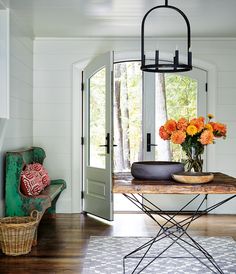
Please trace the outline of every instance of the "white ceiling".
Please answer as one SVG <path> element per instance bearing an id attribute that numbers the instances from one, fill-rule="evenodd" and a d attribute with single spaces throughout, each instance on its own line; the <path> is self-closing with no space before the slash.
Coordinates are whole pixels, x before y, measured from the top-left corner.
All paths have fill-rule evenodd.
<path id="1" fill-rule="evenodd" d="M 96 37 L 100 36 L 107 37 L 135 37 L 140 36 L 140 28 L 142 19 L 145 13 L 151 8 L 155 6 L 164 4 L 165 0 L 0 0 L 7 5 L 23 20 L 28 24 L 32 25 L 33 32 L 35 37 Z M 190 21 L 192 34 L 193 37 L 236 37 L 236 0 L 169 0 L 169 4 L 177 7 L 185 13 Z M 165 9 L 159 10 L 151 13 L 152 16 L 147 21 L 146 29 L 148 29 L 147 35 L 152 36 L 156 35 L 163 36 L 180 37 L 185 35 L 185 27 L 183 19 L 175 12 Z"/>

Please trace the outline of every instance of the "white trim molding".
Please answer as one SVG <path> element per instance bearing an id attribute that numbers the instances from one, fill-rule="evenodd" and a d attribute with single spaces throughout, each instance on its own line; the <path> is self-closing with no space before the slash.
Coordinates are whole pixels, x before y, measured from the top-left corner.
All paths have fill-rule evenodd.
<path id="1" fill-rule="evenodd" d="M 81 195 L 83 180 L 82 176 L 83 172 L 82 168 L 84 163 L 82 161 L 83 157 L 82 153 L 83 153 L 81 142 L 81 138 L 83 133 L 82 112 L 82 91 L 81 87 L 82 81 L 82 72 L 84 68 L 88 62 L 83 60 L 75 63 L 72 66 L 72 109 L 72 158 L 71 160 L 72 164 L 71 179 L 72 177 L 71 184 L 71 202 L 72 200 L 71 209 L 71 213 L 77 213 L 82 211 L 82 202 Z"/>

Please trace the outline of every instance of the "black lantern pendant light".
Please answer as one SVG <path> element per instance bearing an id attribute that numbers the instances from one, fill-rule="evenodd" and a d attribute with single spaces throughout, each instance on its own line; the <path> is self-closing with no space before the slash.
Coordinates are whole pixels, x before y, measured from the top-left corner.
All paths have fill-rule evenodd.
<path id="1" fill-rule="evenodd" d="M 162 5 L 154 7 L 147 12 L 143 18 L 141 28 L 141 70 L 149 72 L 169 73 L 178 72 L 182 72 L 192 70 L 192 54 L 190 51 L 191 39 L 191 35 L 190 24 L 188 19 L 184 13 L 179 9 L 173 6 L 168 5 L 168 0 L 165 0 L 165 5 Z M 173 61 L 161 61 L 159 57 L 160 56 L 158 48 L 157 51 L 156 49 L 152 60 L 147 60 L 145 54 L 145 41 L 144 28 L 146 19 L 151 12 L 156 9 L 160 9 L 162 8 L 166 8 L 174 10 L 180 14 L 184 19 L 187 26 L 187 42 L 186 61 L 185 63 L 181 63 L 179 59 L 179 52 L 176 48 L 174 55 Z"/>

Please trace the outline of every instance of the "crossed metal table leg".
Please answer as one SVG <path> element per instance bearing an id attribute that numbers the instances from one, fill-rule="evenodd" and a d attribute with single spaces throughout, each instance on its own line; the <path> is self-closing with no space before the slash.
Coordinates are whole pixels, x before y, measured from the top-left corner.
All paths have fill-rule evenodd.
<path id="1" fill-rule="evenodd" d="M 137 263 L 131 273 L 134 274 L 141 273 L 158 258 L 163 258 L 164 253 L 171 247 L 176 244 L 188 253 L 190 257 L 183 257 L 186 258 L 194 258 L 198 261 L 213 273 L 218 273 L 225 274 L 212 256 L 194 239 L 189 235 L 187 231 L 192 222 L 234 198 L 236 195 L 230 197 L 205 209 L 203 212 L 199 210 L 207 198 L 207 194 L 202 198 L 197 208 L 193 214 L 180 221 L 176 221 L 175 217 L 179 215 L 186 207 L 198 198 L 200 194 L 196 195 L 177 212 L 173 215 L 167 214 L 156 205 L 140 194 L 136 194 L 143 199 L 147 203 L 143 204 L 138 198 L 138 197 L 131 193 L 132 194 L 122 194 L 128 199 L 152 219 L 160 228 L 156 236 L 133 251 L 126 255 L 123 259 L 123 273 L 126 274 L 126 259 L 137 259 Z M 152 246 L 165 238 L 169 238 L 171 241 L 164 249 L 157 254 L 150 256 L 149 254 Z M 200 252 L 203 255 L 200 257 L 196 256 L 193 252 L 186 247 L 186 245 Z M 162 224 L 152 215 L 156 214 L 166 221 Z M 173 259 L 177 259 L 182 257 L 168 257 Z M 143 260 L 148 258 L 148 262 L 146 264 Z M 208 264 L 202 260 L 207 258 Z M 143 255 L 139 255 L 140 251 L 143 251 Z M 155 209 L 155 213 L 153 213 L 153 208 Z"/>

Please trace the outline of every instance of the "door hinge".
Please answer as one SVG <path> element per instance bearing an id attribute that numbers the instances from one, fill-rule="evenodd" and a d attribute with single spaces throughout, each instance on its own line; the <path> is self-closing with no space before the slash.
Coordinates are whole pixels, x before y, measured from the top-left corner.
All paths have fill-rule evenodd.
<path id="1" fill-rule="evenodd" d="M 205 91 L 208 92 L 208 83 L 206 83 L 205 86 Z"/>
<path id="2" fill-rule="evenodd" d="M 81 145 L 84 145 L 84 137 L 81 137 Z"/>
<path id="3" fill-rule="evenodd" d="M 81 91 L 84 91 L 84 84 L 85 83 L 81 82 Z"/>
<path id="4" fill-rule="evenodd" d="M 81 199 L 84 199 L 84 191 L 81 191 Z"/>

